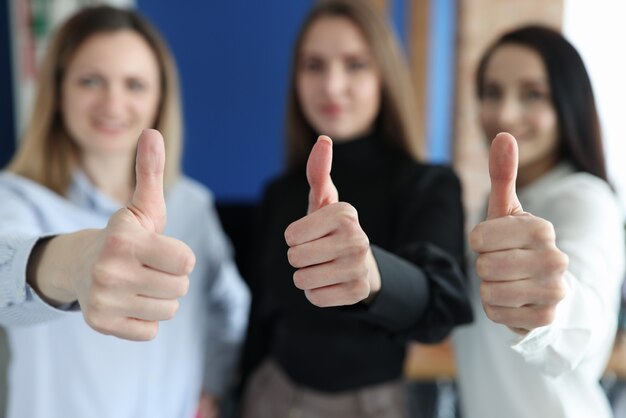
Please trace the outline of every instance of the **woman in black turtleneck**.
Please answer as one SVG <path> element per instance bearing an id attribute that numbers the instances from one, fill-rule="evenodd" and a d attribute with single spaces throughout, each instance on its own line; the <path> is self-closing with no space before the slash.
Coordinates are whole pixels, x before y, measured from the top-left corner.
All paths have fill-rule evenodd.
<path id="1" fill-rule="evenodd" d="M 466 294 L 463 272 L 464 238 L 460 183 L 451 169 L 418 162 L 420 143 L 417 115 L 407 69 L 396 42 L 383 17 L 366 2 L 334 0 L 317 3 L 302 27 L 295 49 L 287 127 L 289 170 L 267 187 L 261 207 L 252 290 L 253 298 L 248 337 L 243 359 L 243 374 L 248 377 L 242 415 L 247 418 L 309 417 L 406 417 L 401 381 L 407 341 L 436 342 L 446 337 L 454 326 L 471 321 L 471 311 Z M 319 174 L 319 164 L 306 164 L 311 151 L 311 160 L 331 162 L 329 141 L 322 139 L 313 147 L 317 134 L 333 137 L 332 180 L 323 181 L 329 174 Z M 334 225 L 346 212 L 355 214 L 326 236 L 325 223 Z"/>

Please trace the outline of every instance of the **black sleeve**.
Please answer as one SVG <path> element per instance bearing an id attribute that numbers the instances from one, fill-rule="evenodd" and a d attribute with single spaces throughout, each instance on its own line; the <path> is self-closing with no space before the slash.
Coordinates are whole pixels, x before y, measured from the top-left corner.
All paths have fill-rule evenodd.
<path id="1" fill-rule="evenodd" d="M 463 270 L 464 262 L 464 221 L 460 183 L 455 174 L 449 169 L 441 167 L 431 167 L 410 187 L 406 187 L 397 209 L 396 240 L 394 247 L 388 251 L 372 246 L 382 279 L 381 290 L 371 305 L 358 307 L 355 312 L 364 319 L 376 324 L 399 336 L 423 342 L 437 342 L 446 337 L 454 326 L 472 321 L 472 313 Z"/>

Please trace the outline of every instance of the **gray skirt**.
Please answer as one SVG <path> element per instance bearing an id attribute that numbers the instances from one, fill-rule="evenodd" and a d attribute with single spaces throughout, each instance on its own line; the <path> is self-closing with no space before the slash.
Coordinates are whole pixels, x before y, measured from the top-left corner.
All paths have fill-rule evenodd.
<path id="1" fill-rule="evenodd" d="M 267 361 L 252 375 L 244 395 L 242 409 L 242 418 L 404 418 L 408 416 L 404 385 L 401 380 L 366 387 L 355 390 L 346 391 L 335 394 L 321 392 L 299 386 L 292 382 L 274 362 Z"/>

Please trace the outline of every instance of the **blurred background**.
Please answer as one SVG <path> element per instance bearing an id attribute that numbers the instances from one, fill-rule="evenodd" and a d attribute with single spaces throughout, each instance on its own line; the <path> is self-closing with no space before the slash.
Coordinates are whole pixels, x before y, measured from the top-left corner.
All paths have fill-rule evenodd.
<path id="1" fill-rule="evenodd" d="M 249 212 L 261 195 L 264 183 L 282 169 L 283 115 L 289 60 L 296 31 L 314 0 L 232 1 L 112 0 L 104 3 L 137 8 L 161 30 L 173 51 L 179 68 L 184 102 L 185 134 L 184 170 L 190 176 L 204 183 L 214 191 L 223 222 L 235 245 L 245 253 L 245 243 L 240 240 L 249 224 Z M 422 112 L 414 117 L 422 119 L 429 160 L 454 165 L 463 181 L 469 228 L 476 221 L 488 186 L 486 163 L 486 142 L 478 128 L 473 79 L 478 58 L 488 44 L 501 32 L 524 23 L 543 23 L 562 30 L 580 52 L 591 75 L 599 108 L 605 141 L 610 177 L 626 209 L 626 136 L 622 102 L 626 96 L 626 58 L 623 42 L 626 37 L 626 3 L 611 0 L 383 0 L 374 0 L 393 24 L 409 59 Z M 0 166 L 4 166 L 12 155 L 29 115 L 39 58 L 49 35 L 61 21 L 79 7 L 102 2 L 83 0 L 0 0 Z M 406 373 L 416 380 L 449 381 L 453 375 L 453 368 L 445 347 L 433 349 L 416 346 Z M 610 371 L 615 381 L 626 362 L 625 358 Z M 0 344 L 0 363 L 5 364 L 8 354 L 5 344 Z M 439 416 L 445 413 L 445 396 L 439 400 Z M 0 387 L 0 407 L 4 388 Z"/>
<path id="2" fill-rule="evenodd" d="M 280 170 L 282 162 L 283 114 L 289 58 L 296 31 L 313 0 L 257 2 L 221 1 L 109 0 L 111 4 L 138 8 L 162 31 L 175 54 L 182 79 L 186 134 L 185 171 L 208 186 L 215 192 L 219 204 L 253 203 L 259 198 L 265 182 Z M 488 43 L 500 32 L 523 23 L 540 22 L 563 30 L 581 52 L 592 76 L 608 146 L 607 154 L 612 178 L 625 203 L 626 166 L 619 159 L 626 154 L 620 102 L 626 92 L 626 60 L 620 40 L 626 39 L 626 3 L 608 0 L 420 0 L 374 0 L 389 17 L 403 43 L 412 67 L 417 96 L 424 110 L 417 117 L 423 119 L 430 160 L 441 162 L 453 162 L 466 183 L 468 209 L 473 209 L 482 201 L 484 182 L 484 141 L 477 126 L 473 85 L 473 76 L 477 59 Z M 30 112 L 38 61 L 51 31 L 76 8 L 97 2 L 90 0 L 3 0 L 0 9 L 0 148 L 0 165 L 4 165 L 11 156 Z"/>

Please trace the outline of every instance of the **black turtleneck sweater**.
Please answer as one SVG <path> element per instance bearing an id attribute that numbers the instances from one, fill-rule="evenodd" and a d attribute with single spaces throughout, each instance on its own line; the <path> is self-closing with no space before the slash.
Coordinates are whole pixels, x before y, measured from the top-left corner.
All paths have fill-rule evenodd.
<path id="1" fill-rule="evenodd" d="M 266 357 L 271 357 L 293 381 L 301 385 L 326 392 L 336 392 L 397 379 L 402 373 L 407 341 L 436 342 L 444 338 L 454 326 L 471 321 L 471 308 L 467 297 L 462 269 L 464 252 L 463 213 L 459 180 L 449 168 L 418 163 L 372 136 L 344 143 L 335 143 L 331 177 L 339 192 L 339 200 L 352 204 L 357 209 L 361 226 L 368 236 L 381 274 L 382 288 L 372 304 L 335 308 L 318 308 L 309 302 L 302 291 L 295 287 L 292 278 L 295 269 L 288 264 L 284 231 L 290 223 L 306 215 L 309 189 L 304 168 L 300 172 L 283 175 L 269 184 L 263 198 L 259 220 L 260 232 L 255 250 L 257 259 L 252 280 L 253 299 L 248 335 L 243 360 L 243 374 L 248 376 Z"/>

